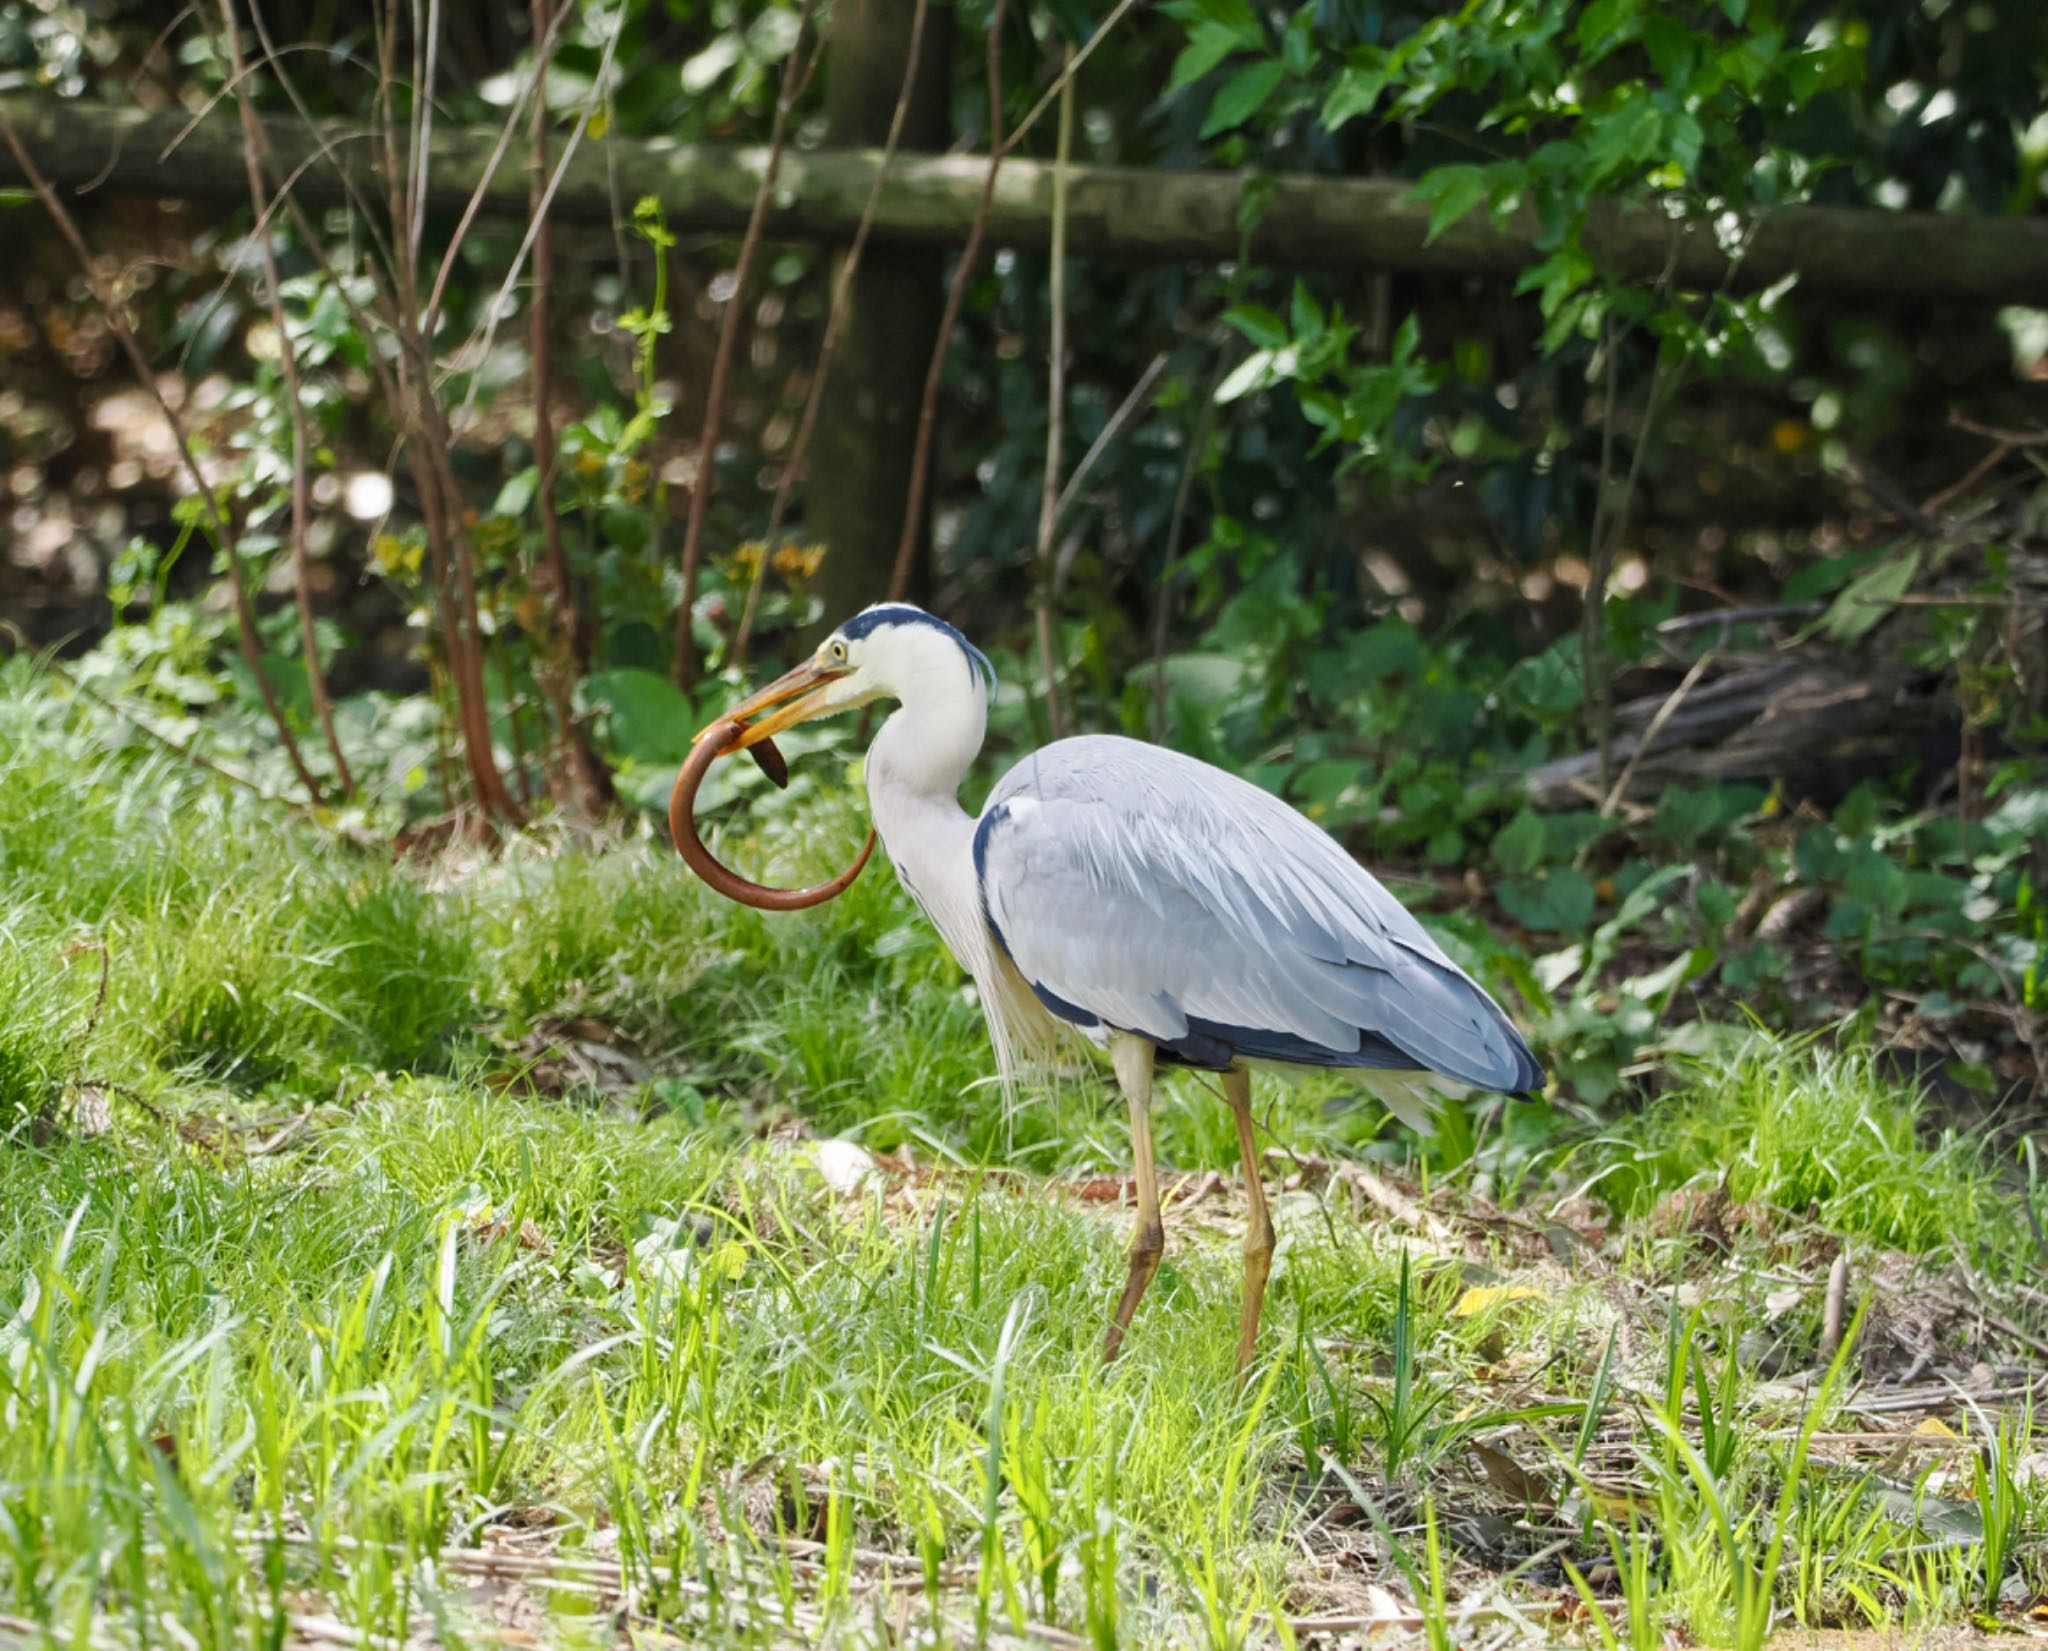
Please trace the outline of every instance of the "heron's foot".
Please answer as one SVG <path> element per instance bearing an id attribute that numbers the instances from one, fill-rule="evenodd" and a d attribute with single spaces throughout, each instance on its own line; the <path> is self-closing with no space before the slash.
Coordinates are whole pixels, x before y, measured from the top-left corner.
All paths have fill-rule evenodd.
<path id="1" fill-rule="evenodd" d="M 1141 1221 L 1135 1234 L 1130 1252 L 1126 1283 L 1113 1315 L 1113 1321 L 1105 1343 L 1103 1358 L 1105 1364 L 1116 1360 L 1137 1305 L 1156 1274 L 1164 1248 L 1164 1223 L 1156 1217 Z"/>

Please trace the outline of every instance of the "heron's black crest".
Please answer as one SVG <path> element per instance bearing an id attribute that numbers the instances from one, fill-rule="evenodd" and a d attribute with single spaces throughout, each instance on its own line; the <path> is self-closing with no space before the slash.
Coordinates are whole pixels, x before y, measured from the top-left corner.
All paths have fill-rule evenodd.
<path id="1" fill-rule="evenodd" d="M 915 605 L 904 603 L 889 603 L 874 606 L 864 610 L 839 627 L 839 633 L 849 641 L 859 640 L 880 629 L 898 626 L 920 625 L 936 630 L 954 642 L 967 658 L 971 670 L 979 672 L 992 694 L 996 686 L 996 677 L 989 659 L 953 626 Z"/>

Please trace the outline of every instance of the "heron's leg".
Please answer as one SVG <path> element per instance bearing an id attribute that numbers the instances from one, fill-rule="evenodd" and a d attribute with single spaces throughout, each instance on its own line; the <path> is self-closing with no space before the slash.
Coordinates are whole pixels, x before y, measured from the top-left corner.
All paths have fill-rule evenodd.
<path id="1" fill-rule="evenodd" d="M 1236 1361 L 1239 1382 L 1243 1380 L 1252 1356 L 1260 1322 L 1263 1298 L 1276 1242 L 1260 1175 L 1260 1162 L 1255 1140 L 1250 1073 L 1238 1068 L 1222 1073 L 1223 1091 L 1234 1117 L 1248 1202 L 1248 1225 L 1244 1245 L 1244 1280 Z"/>
<path id="2" fill-rule="evenodd" d="M 1137 1199 L 1137 1220 L 1130 1252 L 1127 1277 L 1104 1348 L 1104 1363 L 1116 1358 L 1135 1309 L 1155 1275 L 1164 1247 L 1164 1230 L 1159 1206 L 1150 1112 L 1155 1052 L 1150 1041 L 1120 1034 L 1113 1039 L 1111 1052 L 1117 1078 L 1126 1098 L 1130 1114 Z"/>

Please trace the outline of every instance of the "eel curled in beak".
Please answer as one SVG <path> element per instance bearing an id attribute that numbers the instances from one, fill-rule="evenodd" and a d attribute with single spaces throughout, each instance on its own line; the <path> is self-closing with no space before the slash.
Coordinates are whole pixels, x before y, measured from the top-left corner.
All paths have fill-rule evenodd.
<path id="1" fill-rule="evenodd" d="M 823 703 L 827 685 L 842 673 L 808 664 L 792 671 L 697 733 L 670 798 L 669 823 L 672 840 L 687 864 L 714 890 L 741 904 L 764 910 L 801 910 L 828 902 L 849 887 L 866 865 L 876 841 L 872 828 L 855 862 L 831 880 L 807 888 L 781 889 L 753 882 L 723 865 L 700 838 L 694 822 L 695 797 L 706 773 L 721 755 L 745 749 L 778 787 L 787 785 L 787 763 L 773 743 L 773 734 L 831 708 Z"/>

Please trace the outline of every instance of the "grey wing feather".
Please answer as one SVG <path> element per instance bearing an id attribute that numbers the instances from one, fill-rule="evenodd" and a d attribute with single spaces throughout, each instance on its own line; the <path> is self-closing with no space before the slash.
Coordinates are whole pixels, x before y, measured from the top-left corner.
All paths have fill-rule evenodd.
<path id="1" fill-rule="evenodd" d="M 1146 1035 L 1168 1050 L 1227 1047 L 1235 1054 L 1315 1064 L 1426 1068 L 1477 1086 L 1511 1092 L 1540 1086 L 1542 1070 L 1501 1008 L 1444 954 L 1417 921 L 1334 840 L 1282 801 L 1216 768 L 1159 747 L 1105 735 L 1058 741 L 1014 766 L 990 795 L 976 835 L 976 865 L 986 914 L 1021 972 L 1056 1012 Z"/>

